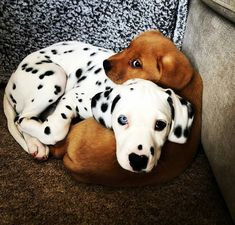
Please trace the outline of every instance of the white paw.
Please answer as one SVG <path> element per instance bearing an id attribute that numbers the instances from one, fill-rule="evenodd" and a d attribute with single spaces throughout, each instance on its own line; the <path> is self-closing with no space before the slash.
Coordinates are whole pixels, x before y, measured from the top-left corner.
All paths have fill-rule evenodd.
<path id="1" fill-rule="evenodd" d="M 40 160 L 47 160 L 49 153 L 49 148 L 48 146 L 41 143 L 37 138 L 31 137 L 27 139 L 28 150 L 29 154 L 31 154 L 35 159 Z"/>

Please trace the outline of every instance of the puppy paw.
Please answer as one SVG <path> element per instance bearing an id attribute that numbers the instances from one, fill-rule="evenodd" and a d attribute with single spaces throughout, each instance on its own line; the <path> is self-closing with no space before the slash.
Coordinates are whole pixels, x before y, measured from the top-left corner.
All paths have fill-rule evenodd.
<path id="1" fill-rule="evenodd" d="M 49 151 L 49 147 L 41 143 L 37 138 L 31 137 L 27 140 L 28 149 L 29 153 L 30 154 L 36 159 L 42 161 L 44 161 L 48 159 Z"/>

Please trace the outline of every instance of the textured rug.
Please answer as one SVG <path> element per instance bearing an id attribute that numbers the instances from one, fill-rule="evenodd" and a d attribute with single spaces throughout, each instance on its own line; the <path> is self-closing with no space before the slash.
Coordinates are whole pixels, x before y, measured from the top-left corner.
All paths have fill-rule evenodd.
<path id="1" fill-rule="evenodd" d="M 142 31 L 150 29 L 158 29 L 165 35 L 172 39 L 180 49 L 181 47 L 185 29 L 188 9 L 188 0 L 134 0 L 71 0 L 52 0 L 48 1 L 42 0 L 35 1 L 29 0 L 19 0 L 15 1 L 9 0 L 0 0 L 0 82 L 7 81 L 10 75 L 22 59 L 28 54 L 35 50 L 60 41 L 67 40 L 80 40 L 89 43 L 118 51 L 126 47 L 132 38 Z"/>
<path id="2" fill-rule="evenodd" d="M 217 185 L 204 152 L 200 150 L 195 159 L 191 167 L 186 170 L 182 175 L 170 182 L 160 186 L 150 186 L 139 188 L 113 188 L 95 185 L 89 185 L 75 182 L 65 169 L 61 161 L 50 158 L 47 162 L 39 163 L 26 154 L 9 134 L 7 128 L 2 106 L 3 93 L 3 89 L 0 88 L 0 202 L 0 225 L 7 225 L 73 225 L 141 225 L 145 224 L 172 225 L 231 225 L 233 224 Z"/>

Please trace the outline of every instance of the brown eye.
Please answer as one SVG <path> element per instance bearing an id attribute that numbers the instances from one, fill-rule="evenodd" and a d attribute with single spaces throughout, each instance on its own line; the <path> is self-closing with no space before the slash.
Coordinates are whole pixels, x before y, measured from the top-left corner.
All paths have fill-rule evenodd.
<path id="1" fill-rule="evenodd" d="M 142 66 L 140 60 L 136 59 L 131 62 L 131 66 L 134 68 L 141 68 Z"/>
<path id="2" fill-rule="evenodd" d="M 162 131 L 166 126 L 167 125 L 166 122 L 165 122 L 161 120 L 157 120 L 155 124 L 155 130 L 158 131 Z"/>

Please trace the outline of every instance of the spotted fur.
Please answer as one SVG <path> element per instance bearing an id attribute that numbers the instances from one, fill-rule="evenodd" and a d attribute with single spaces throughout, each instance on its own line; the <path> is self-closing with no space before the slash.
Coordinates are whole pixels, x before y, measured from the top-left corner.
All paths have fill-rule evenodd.
<path id="1" fill-rule="evenodd" d="M 48 153 L 48 148 L 44 145 L 54 144 L 64 138 L 68 132 L 71 121 L 74 118 L 84 119 L 92 116 L 91 109 L 91 99 L 97 93 L 109 90 L 115 85 L 112 81 L 108 79 L 103 69 L 103 61 L 114 53 L 108 50 L 80 42 L 75 41 L 67 42 L 58 43 L 33 53 L 28 56 L 21 62 L 16 70 L 12 75 L 5 90 L 5 102 L 11 109 L 14 114 L 13 118 L 8 118 L 9 122 L 9 128 L 12 134 L 25 150 L 38 158 L 47 157 Z M 54 112 L 49 115 L 43 123 L 38 119 L 43 111 L 49 106 L 56 102 L 58 102 Z M 22 140 L 19 130 L 26 139 Z M 107 110 L 104 104 L 102 110 Z M 14 120 L 17 124 L 18 128 L 15 127 Z M 31 141 L 36 142 L 36 146 Z M 38 154 L 34 154 L 37 150 Z"/>

